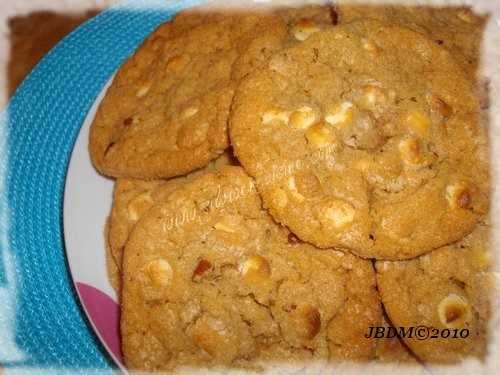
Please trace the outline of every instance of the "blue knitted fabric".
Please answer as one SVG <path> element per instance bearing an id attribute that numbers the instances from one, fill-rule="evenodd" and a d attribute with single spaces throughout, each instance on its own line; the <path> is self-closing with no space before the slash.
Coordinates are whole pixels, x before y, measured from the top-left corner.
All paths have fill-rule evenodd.
<path id="1" fill-rule="evenodd" d="M 171 17 L 177 11 L 196 2 L 192 0 L 169 1 L 133 0 L 106 11 L 86 23 L 65 39 L 47 55 L 20 87 L 5 111 L 0 114 L 0 363 L 7 367 L 9 373 L 28 368 L 43 368 L 47 373 L 62 372 L 113 372 L 113 363 L 98 342 L 81 309 L 71 282 L 64 250 L 62 223 L 62 203 L 64 183 L 72 148 L 87 112 L 106 82 L 123 61 L 156 26 Z"/>

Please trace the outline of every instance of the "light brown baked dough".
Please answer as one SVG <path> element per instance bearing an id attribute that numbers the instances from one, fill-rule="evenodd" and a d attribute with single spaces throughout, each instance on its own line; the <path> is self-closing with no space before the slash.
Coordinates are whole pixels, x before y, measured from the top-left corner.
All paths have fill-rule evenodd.
<path id="1" fill-rule="evenodd" d="M 267 67 L 251 74 L 240 85 L 232 107 L 230 134 L 235 153 L 246 171 L 255 178 L 266 206 L 275 219 L 287 226 L 302 239 L 318 246 L 346 248 L 363 257 L 382 259 L 405 259 L 412 258 L 459 239 L 471 231 L 478 220 L 487 210 L 489 189 L 486 139 L 477 119 L 477 103 L 472 85 L 448 51 L 422 35 L 404 27 L 368 20 L 319 31 L 302 43 L 279 52 L 270 60 Z"/>
<path id="2" fill-rule="evenodd" d="M 395 337 L 378 339 L 376 349 L 376 358 L 377 362 L 381 363 L 398 365 L 403 364 L 410 366 L 420 367 L 414 356 L 402 342 L 400 338 L 396 335 Z M 380 326 L 386 329 L 390 327 L 394 328 L 383 315 Z"/>
<path id="3" fill-rule="evenodd" d="M 336 8 L 339 25 L 362 19 L 375 19 L 386 22 L 402 25 L 425 35 L 437 44 L 447 49 L 460 64 L 470 77 L 475 78 L 479 65 L 484 29 L 488 20 L 488 16 L 475 14 L 470 8 L 464 7 L 407 6 L 395 5 L 370 6 L 366 5 L 338 4 Z"/>
<path id="4" fill-rule="evenodd" d="M 258 6 L 246 11 L 238 8 L 210 11 L 205 6 L 181 13 L 170 22 L 157 29 L 120 70 L 101 105 L 91 130 L 90 151 L 94 165 L 101 173 L 112 176 L 146 179 L 165 178 L 184 174 L 203 166 L 216 157 L 228 146 L 227 117 L 235 85 L 246 74 L 262 65 L 272 53 L 288 44 L 300 42 L 324 26 L 331 26 L 330 5 L 316 5 L 296 8 L 276 8 L 268 6 Z"/>
<path id="5" fill-rule="evenodd" d="M 488 336 L 487 329 L 490 312 L 489 304 L 491 285 L 489 270 L 491 258 L 489 244 L 490 226 L 482 223 L 470 234 L 458 243 L 438 249 L 429 254 L 413 260 L 400 262 L 376 262 L 377 284 L 386 312 L 395 326 L 408 327 L 424 326 L 437 328 L 441 331 L 445 329 L 452 330 L 449 338 L 431 338 L 424 340 L 404 338 L 405 342 L 418 357 L 427 362 L 445 363 L 458 362 L 470 356 L 475 356 L 481 359 L 485 356 Z M 468 329 L 470 333 L 466 338 L 452 338 L 454 330 Z"/>
<path id="6" fill-rule="evenodd" d="M 225 165 L 236 165 L 237 161 L 229 151 L 225 151 L 222 155 L 202 169 L 191 173 L 185 176 L 178 177 L 167 180 L 156 180 L 146 181 L 134 179 L 117 179 L 114 190 L 113 203 L 109 219 L 109 228 L 107 236 L 107 241 L 119 274 L 122 267 L 122 260 L 123 250 L 129 235 L 137 221 L 157 202 L 165 201 L 172 192 L 198 176 L 209 171 L 214 171 Z"/>
<path id="7" fill-rule="evenodd" d="M 284 48 L 299 44 L 307 39 L 312 35 L 321 30 L 332 26 L 336 23 L 336 19 L 332 18 L 333 10 L 331 5 L 326 0 L 324 4 L 320 3 L 311 5 L 303 5 L 299 2 L 295 7 L 291 6 L 285 7 L 272 7 L 269 9 L 281 19 L 281 24 L 273 29 L 272 33 L 266 32 L 252 40 L 245 51 L 238 58 L 233 67 L 232 78 L 238 82 L 252 72 L 260 69 L 266 66 L 272 55 Z"/>
<path id="8" fill-rule="evenodd" d="M 210 367 L 216 366 L 257 369 L 273 360 L 287 364 L 314 361 L 368 360 L 374 358 L 376 341 L 363 338 L 369 326 L 380 324 L 381 314 L 371 262 L 332 249 L 321 250 L 300 241 L 291 233 L 274 222 L 264 209 L 252 181 L 240 167 L 223 167 L 220 172 L 204 174 L 172 193 L 168 202 L 155 205 L 136 225 L 125 247 L 121 329 L 125 362 L 130 369 L 170 371 L 183 366 Z"/>
<path id="9" fill-rule="evenodd" d="M 90 132 L 90 153 L 94 166 L 102 173 L 109 176 L 145 179 L 166 178 L 185 174 L 203 167 L 218 156 L 228 147 L 227 120 L 235 84 L 231 77 L 232 66 L 251 40 L 265 32 L 271 34 L 283 23 L 280 18 L 267 12 L 252 13 L 231 13 L 208 15 L 179 16 L 179 20 L 162 26 L 152 34 L 119 71 L 100 106 Z M 189 19 L 187 26 L 182 22 L 182 18 Z"/>
<path id="10" fill-rule="evenodd" d="M 104 234 L 105 242 L 105 249 L 106 269 L 108 280 L 110 284 L 117 294 L 119 295 L 121 291 L 121 273 L 117 263 L 111 251 L 111 248 L 109 242 L 109 225 L 110 219 L 109 221 L 109 217 L 106 223 Z"/>

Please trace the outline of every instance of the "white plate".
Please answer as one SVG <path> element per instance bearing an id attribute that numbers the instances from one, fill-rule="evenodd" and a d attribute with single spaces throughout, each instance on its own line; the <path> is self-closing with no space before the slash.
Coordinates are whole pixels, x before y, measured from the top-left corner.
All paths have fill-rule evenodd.
<path id="1" fill-rule="evenodd" d="M 112 79 L 108 83 L 96 100 L 88 114 L 83 124 L 73 150 L 66 179 L 64 202 L 64 234 L 66 246 L 66 252 L 74 285 L 86 314 L 100 340 L 117 364 L 122 367 L 119 332 L 119 312 L 118 297 L 109 280 L 107 274 L 104 230 L 112 203 L 114 181 L 98 174 L 91 163 L 88 151 L 89 130 L 98 107 Z"/>

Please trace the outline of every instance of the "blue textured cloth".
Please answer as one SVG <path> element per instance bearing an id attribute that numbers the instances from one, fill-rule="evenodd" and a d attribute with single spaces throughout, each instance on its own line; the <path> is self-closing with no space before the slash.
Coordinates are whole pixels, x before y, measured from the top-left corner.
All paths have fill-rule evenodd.
<path id="1" fill-rule="evenodd" d="M 170 17 L 178 10 L 197 1 L 137 1 L 130 1 L 102 13 L 82 26 L 65 39 L 46 56 L 19 88 L 6 110 L 0 114 L 0 362 L 11 371 L 34 368 L 56 369 L 60 372 L 112 372 L 112 362 L 98 342 L 80 307 L 70 279 L 64 249 L 62 225 L 62 203 L 64 183 L 72 148 L 87 112 L 104 85 L 121 63 L 156 26 Z"/>

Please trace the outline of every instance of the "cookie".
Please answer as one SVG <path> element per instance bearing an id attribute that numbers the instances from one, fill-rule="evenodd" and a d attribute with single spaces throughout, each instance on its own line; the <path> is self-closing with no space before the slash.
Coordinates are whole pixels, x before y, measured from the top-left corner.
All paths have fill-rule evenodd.
<path id="1" fill-rule="evenodd" d="M 474 231 L 460 242 L 438 249 L 431 253 L 413 260 L 400 262 L 376 262 L 377 283 L 384 307 L 393 324 L 400 327 L 415 327 L 420 326 L 433 327 L 439 330 L 438 338 L 421 340 L 414 338 L 403 338 L 413 352 L 424 361 L 441 363 L 458 362 L 470 356 L 483 358 L 486 352 L 487 328 L 489 317 L 489 297 L 491 289 L 488 271 L 490 261 L 489 244 L 489 226 L 480 223 Z"/>
<path id="2" fill-rule="evenodd" d="M 105 227 L 104 236 L 106 240 L 105 243 L 105 254 L 106 270 L 109 283 L 118 295 L 121 290 L 121 276 L 120 269 L 111 251 L 111 248 L 108 240 L 109 236 L 109 217 Z"/>
<path id="3" fill-rule="evenodd" d="M 225 165 L 235 165 L 237 162 L 229 152 L 224 152 L 220 157 L 201 170 L 193 172 L 186 176 L 179 177 L 168 180 L 155 180 L 147 181 L 132 179 L 118 179 L 115 185 L 113 203 L 109 220 L 109 229 L 107 237 L 110 251 L 116 264 L 118 271 L 121 270 L 123 250 L 129 235 L 134 226 L 141 216 L 157 202 L 166 200 L 171 193 L 188 182 L 201 174 L 218 169 Z"/>
<path id="4" fill-rule="evenodd" d="M 185 16 L 192 22 L 183 27 L 182 17 L 173 23 L 162 26 L 152 34 L 119 71 L 98 110 L 90 132 L 90 153 L 94 166 L 102 173 L 108 176 L 144 179 L 166 178 L 185 174 L 203 167 L 218 156 L 228 147 L 227 120 L 235 84 L 231 77 L 232 66 L 251 40 L 265 32 L 271 34 L 282 22 L 280 18 L 267 13 L 240 13 L 236 12 L 219 15 L 201 15 Z"/>
<path id="5" fill-rule="evenodd" d="M 268 9 L 278 16 L 281 20 L 280 24 L 275 27 L 272 33 L 264 33 L 250 42 L 245 52 L 241 54 L 234 65 L 232 75 L 233 79 L 239 82 L 250 73 L 265 66 L 272 55 L 282 49 L 298 44 L 307 39 L 316 32 L 334 25 L 336 21 L 332 16 L 332 7 L 328 2 L 320 3 L 305 5 L 301 3 L 296 6 L 281 7 L 277 6 Z"/>
<path id="6" fill-rule="evenodd" d="M 157 204 L 143 216 L 132 231 L 125 249 L 121 325 L 124 359 L 129 368 L 148 371 L 157 370 L 169 371 L 183 366 L 210 367 L 217 366 L 253 369 L 259 369 L 271 362 L 282 361 L 287 364 L 299 362 L 335 360 L 369 360 L 375 355 L 375 341 L 363 337 L 369 326 L 379 324 L 381 312 L 375 285 L 374 271 L 371 262 L 332 249 L 321 250 L 300 241 L 289 231 L 275 223 L 263 207 L 252 181 L 240 167 L 224 167 L 219 172 L 204 174 L 172 193 L 168 202 Z"/>
<path id="7" fill-rule="evenodd" d="M 378 339 L 376 349 L 376 356 L 377 362 L 381 363 L 398 365 L 401 364 L 405 364 L 416 367 L 420 367 L 414 356 L 402 342 L 400 338 L 397 335 L 393 337 Z M 391 327 L 395 329 L 387 320 L 383 315 L 380 326 L 387 330 Z"/>
<path id="8" fill-rule="evenodd" d="M 274 218 L 286 226 L 300 238 L 317 246 L 346 248 L 363 257 L 382 259 L 409 259 L 462 238 L 470 232 L 488 206 L 488 172 L 485 134 L 477 122 L 477 105 L 471 83 L 448 52 L 420 34 L 406 28 L 373 21 L 360 21 L 318 32 L 302 43 L 277 53 L 265 68 L 250 74 L 239 87 L 232 107 L 230 134 L 235 153 L 245 170 L 254 177 L 265 204 Z"/>
<path id="9" fill-rule="evenodd" d="M 369 18 L 401 25 L 412 29 L 425 35 L 439 45 L 449 50 L 452 55 L 473 79 L 479 67 L 481 47 L 484 29 L 488 18 L 473 13 L 471 9 L 466 7 L 435 7 L 386 5 L 382 6 L 375 6 L 340 4 L 336 7 L 339 24 L 349 23 L 356 20 Z"/>

